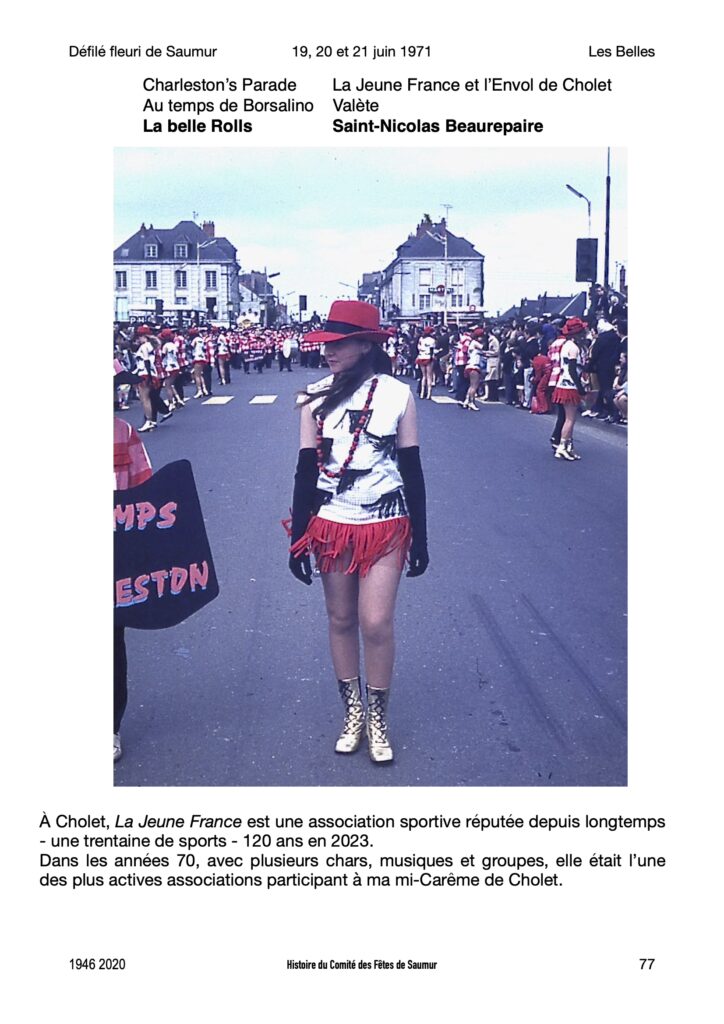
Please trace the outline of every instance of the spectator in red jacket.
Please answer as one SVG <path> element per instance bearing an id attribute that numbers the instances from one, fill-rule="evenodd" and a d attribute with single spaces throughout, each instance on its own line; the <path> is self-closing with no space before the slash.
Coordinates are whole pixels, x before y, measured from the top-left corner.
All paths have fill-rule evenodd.
<path id="1" fill-rule="evenodd" d="M 533 397 L 531 401 L 531 413 L 546 414 L 551 410 L 547 391 L 553 367 L 552 359 L 546 354 L 540 353 L 532 358 L 533 380 Z"/>

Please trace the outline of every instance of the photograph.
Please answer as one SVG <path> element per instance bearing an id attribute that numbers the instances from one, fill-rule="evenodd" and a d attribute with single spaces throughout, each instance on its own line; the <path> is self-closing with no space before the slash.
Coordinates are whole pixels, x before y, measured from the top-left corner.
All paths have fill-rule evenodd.
<path id="1" fill-rule="evenodd" d="M 114 517 L 113 760 L 115 786 L 625 786 L 627 782 L 627 532 L 628 324 L 626 151 L 606 148 L 203 149 L 117 148 L 115 152 L 113 284 L 114 388 Z"/>

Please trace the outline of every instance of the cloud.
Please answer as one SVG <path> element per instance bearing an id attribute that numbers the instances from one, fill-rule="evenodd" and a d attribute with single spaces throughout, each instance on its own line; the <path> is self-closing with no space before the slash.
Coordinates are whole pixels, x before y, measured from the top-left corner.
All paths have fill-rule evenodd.
<path id="1" fill-rule="evenodd" d="M 451 203 L 450 230 L 467 237 L 486 257 L 486 308 L 499 309 L 543 291 L 564 294 L 581 290 L 574 278 L 575 238 L 587 234 L 586 204 L 565 189 L 568 182 L 589 197 L 593 205 L 593 234 L 603 239 L 605 149 L 530 148 L 455 148 L 438 146 L 409 148 L 267 149 L 116 149 L 116 244 L 135 231 L 142 220 L 167 227 L 198 212 L 198 219 L 214 219 L 218 233 L 227 236 L 237 248 L 242 268 L 280 271 L 276 284 L 281 294 L 292 290 L 310 296 L 310 305 L 320 306 L 350 290 L 339 281 L 355 284 L 364 272 L 383 268 L 425 212 L 439 218 L 443 203 Z M 626 174 L 625 151 L 614 150 L 613 246 L 610 266 L 626 259 L 625 198 Z M 602 274 L 602 241 L 599 256 Z"/>

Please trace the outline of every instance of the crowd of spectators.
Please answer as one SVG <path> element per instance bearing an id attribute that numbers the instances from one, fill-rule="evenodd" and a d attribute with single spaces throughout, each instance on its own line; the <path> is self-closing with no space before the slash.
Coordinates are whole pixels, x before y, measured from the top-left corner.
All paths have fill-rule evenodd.
<path id="1" fill-rule="evenodd" d="M 539 415 L 551 412 L 551 395 L 556 382 L 565 316 L 547 315 L 488 320 L 474 325 L 402 323 L 389 327 L 385 347 L 393 374 L 416 379 L 418 395 L 427 398 L 447 392 L 463 409 L 476 410 L 479 404 L 498 402 Z M 323 348 L 305 338 L 304 325 L 263 328 L 256 326 L 240 329 L 194 326 L 183 329 L 145 323 L 123 328 L 117 324 L 114 333 L 114 356 L 124 368 L 138 376 L 137 394 L 146 417 L 139 430 L 150 431 L 188 401 L 184 388 L 193 386 L 195 400 L 210 395 L 215 384 L 222 388 L 230 383 L 232 370 L 260 374 L 277 364 L 279 371 L 291 371 L 293 362 L 311 370 L 325 366 Z M 587 329 L 576 338 L 581 351 L 580 376 L 586 390 L 581 416 L 613 424 L 628 423 L 628 351 L 627 306 L 624 297 L 593 286 L 583 318 Z M 134 392 L 128 384 L 117 389 L 116 408 L 127 409 Z"/>
<path id="2" fill-rule="evenodd" d="M 480 370 L 476 399 L 480 403 L 501 401 L 534 414 L 548 414 L 551 410 L 550 398 L 555 385 L 557 362 L 566 317 L 544 314 L 538 317 L 520 317 L 503 320 L 492 319 L 476 326 L 403 324 L 391 331 L 387 348 L 396 374 L 422 379 L 418 367 L 420 347 L 432 334 L 435 386 L 446 387 L 463 408 L 471 408 L 466 401 L 472 367 Z M 586 390 L 582 415 L 613 424 L 626 424 L 628 420 L 628 334 L 626 301 L 614 294 L 606 301 L 603 288 L 595 286 L 583 318 L 587 329 L 576 339 L 582 352 L 581 377 Z"/>

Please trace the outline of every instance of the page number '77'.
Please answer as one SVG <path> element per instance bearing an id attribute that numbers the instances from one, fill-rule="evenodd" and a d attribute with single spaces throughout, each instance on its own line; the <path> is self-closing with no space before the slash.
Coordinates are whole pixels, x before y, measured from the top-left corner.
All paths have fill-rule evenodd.
<path id="1" fill-rule="evenodd" d="M 639 958 L 640 967 L 641 971 L 646 969 L 651 970 L 655 962 L 655 958 Z"/>

